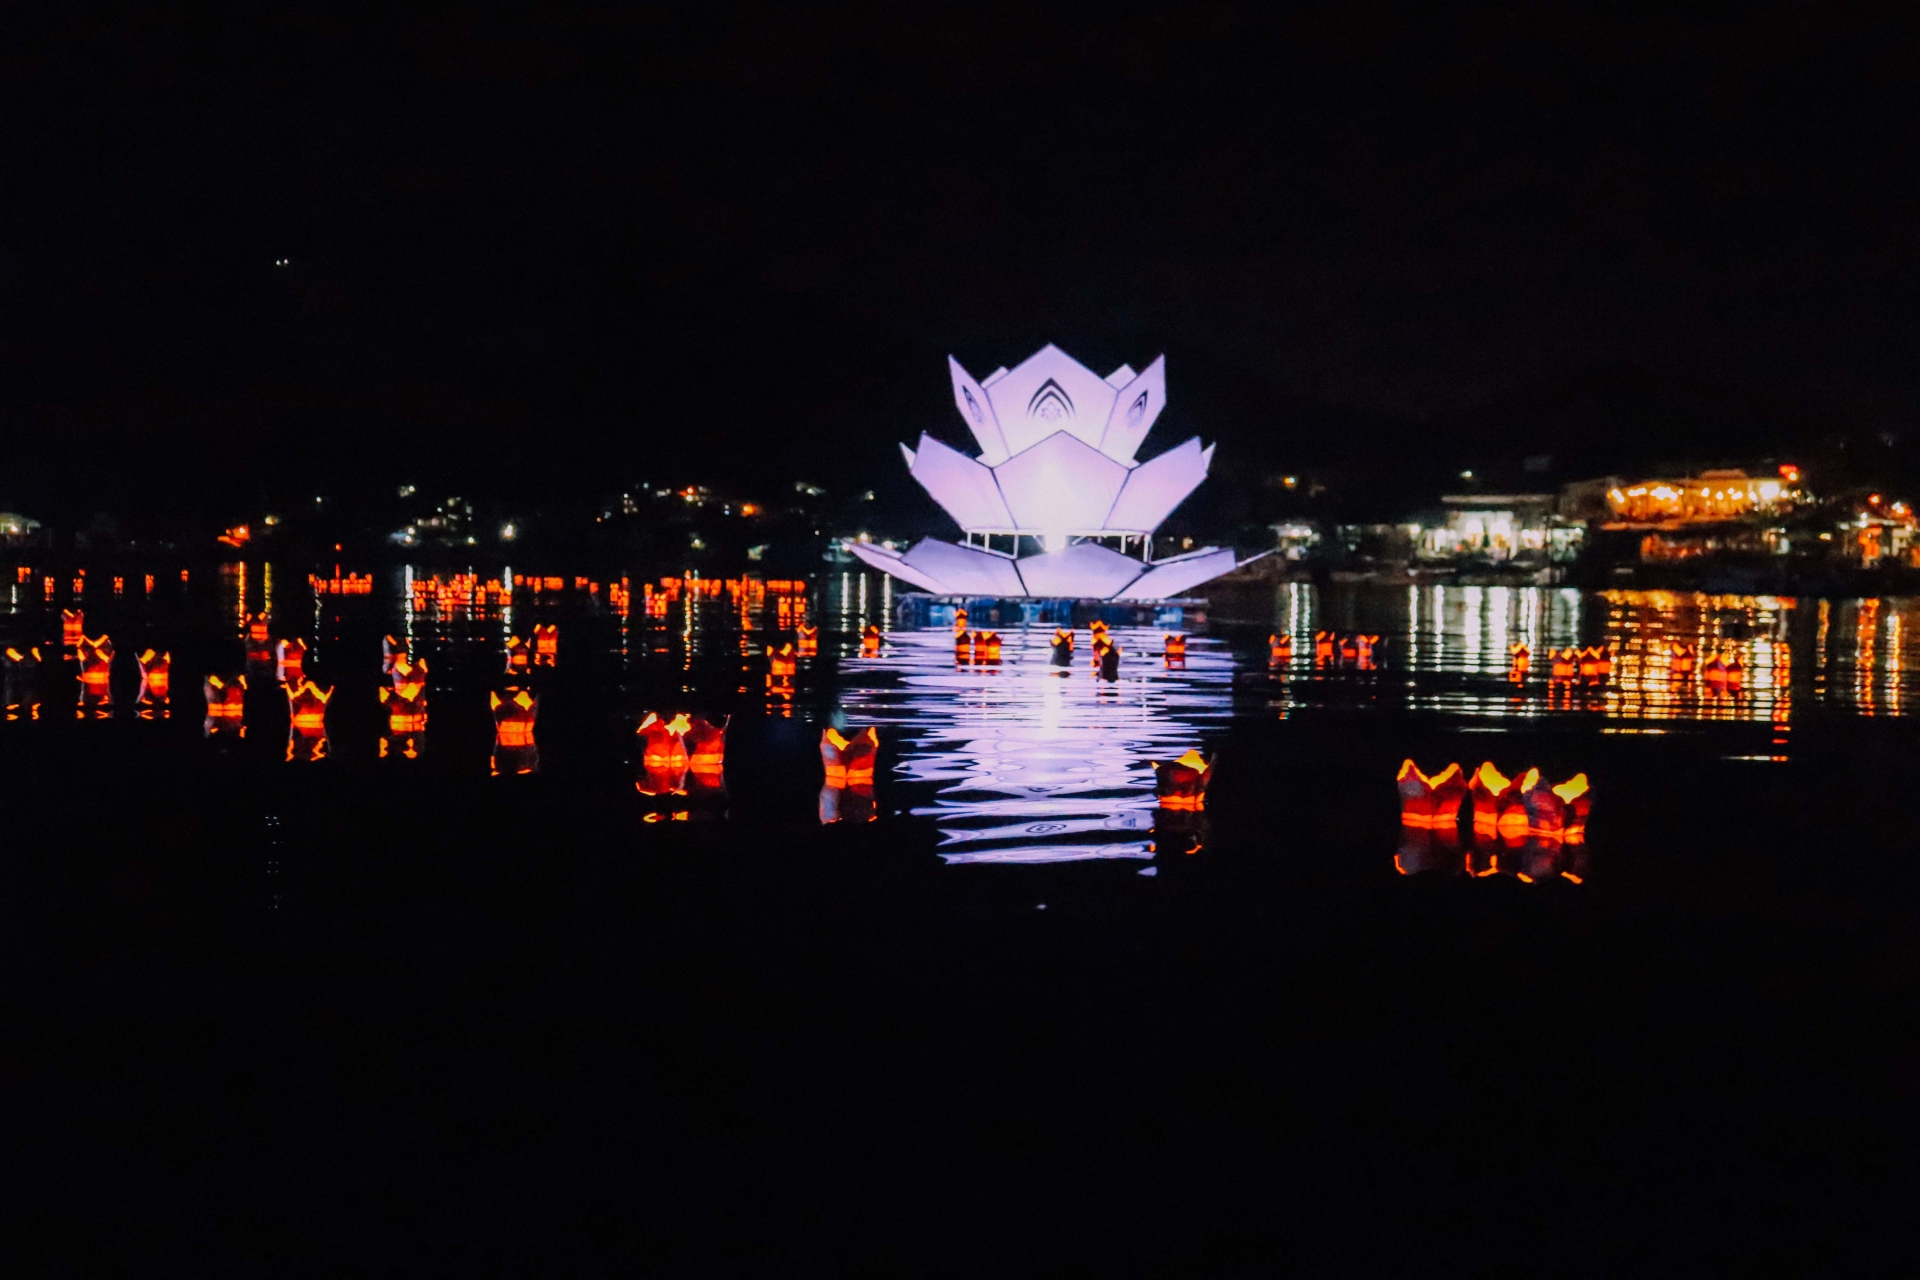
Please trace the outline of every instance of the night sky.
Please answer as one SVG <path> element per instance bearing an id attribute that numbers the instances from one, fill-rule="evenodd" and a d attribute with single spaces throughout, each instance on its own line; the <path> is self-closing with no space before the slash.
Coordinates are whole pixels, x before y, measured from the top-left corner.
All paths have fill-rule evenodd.
<path id="1" fill-rule="evenodd" d="M 1016 5 L 562 7 L 523 23 L 409 16 L 220 18 L 154 5 L 116 16 L 12 18 L 0 52 L 5 115 L 0 502 L 52 515 L 104 504 L 181 514 L 406 480 L 555 501 L 644 479 L 769 488 L 802 476 L 830 486 L 905 485 L 894 444 L 929 428 L 959 440 L 942 357 L 951 351 L 980 375 L 1052 339 L 1100 370 L 1168 353 L 1171 407 L 1146 452 L 1201 432 L 1236 469 L 1414 467 L 1435 477 L 1552 453 L 1556 475 L 1674 458 L 1694 463 L 1850 447 L 1898 470 L 1916 438 L 1914 297 L 1920 248 L 1911 6 L 1731 5 L 1717 15 L 1611 6 L 1109 6 L 1073 12 Z"/>

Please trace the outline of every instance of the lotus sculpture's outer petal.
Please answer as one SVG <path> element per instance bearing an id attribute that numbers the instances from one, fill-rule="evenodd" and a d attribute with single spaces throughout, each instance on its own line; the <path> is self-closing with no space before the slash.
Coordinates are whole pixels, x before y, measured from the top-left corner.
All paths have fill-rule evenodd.
<path id="1" fill-rule="evenodd" d="M 927 538 L 916 544 L 903 557 L 904 566 L 943 583 L 945 592 L 975 596 L 1014 597 L 1024 594 L 1022 580 L 1010 559 L 981 550 Z"/>
<path id="2" fill-rule="evenodd" d="M 991 469 L 923 432 L 910 464 L 911 474 L 964 530 L 1013 528 L 1012 517 Z"/>
<path id="3" fill-rule="evenodd" d="M 1002 461 L 1010 455 L 987 392 L 951 355 L 949 362 L 956 406 L 981 447 L 981 461 L 990 466 Z"/>
<path id="4" fill-rule="evenodd" d="M 1119 462 L 1131 464 L 1140 445 L 1156 421 L 1166 403 L 1165 358 L 1161 355 L 1142 373 L 1120 388 L 1099 445 L 1102 451 Z"/>
<path id="5" fill-rule="evenodd" d="M 1112 598 L 1141 575 L 1142 563 L 1096 543 L 1079 543 L 1059 551 L 1023 558 L 1018 561 L 1019 574 L 1024 582 L 1026 594 L 1035 597 Z"/>
<path id="6" fill-rule="evenodd" d="M 1101 529 L 1127 478 L 1127 468 L 1065 431 L 1055 434 L 993 469 L 1017 528 L 1066 531 L 1089 531 Z"/>
<path id="7" fill-rule="evenodd" d="M 1016 456 L 1057 432 L 1065 431 L 1098 450 L 1117 397 L 1115 387 L 1050 343 L 985 389 L 1009 452 Z"/>
<path id="8" fill-rule="evenodd" d="M 1145 600 L 1162 599 L 1177 595 L 1236 567 L 1236 557 L 1231 549 L 1206 548 L 1158 564 L 1147 570 L 1125 593 L 1127 598 Z"/>
<path id="9" fill-rule="evenodd" d="M 1150 532 L 1159 526 L 1207 476 L 1213 447 L 1202 448 L 1196 436 L 1137 467 L 1128 474 L 1122 490 L 1106 520 L 1106 527 L 1115 530 Z"/>
<path id="10" fill-rule="evenodd" d="M 869 566 L 899 578 L 916 587 L 939 594 L 947 594 L 950 590 L 943 582 L 904 563 L 899 553 L 876 544 L 853 541 L 845 544 L 851 552 Z"/>

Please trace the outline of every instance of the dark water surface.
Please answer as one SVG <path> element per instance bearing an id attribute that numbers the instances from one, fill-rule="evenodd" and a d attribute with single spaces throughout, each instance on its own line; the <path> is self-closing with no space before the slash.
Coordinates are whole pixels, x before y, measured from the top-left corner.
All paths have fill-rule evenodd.
<path id="1" fill-rule="evenodd" d="M 378 577 L 368 595 L 317 594 L 301 574 L 252 562 L 210 579 L 90 579 L 78 605 L 117 648 L 111 714 L 76 716 L 77 683 L 56 653 L 71 577 L 15 585 L 4 640 L 45 654 L 38 705 L 1 724 L 0 929 L 10 972 L 0 1019 L 0 1080 L 14 1106 L 16 1247 L 68 1272 L 104 1258 L 289 1274 L 599 1270 L 644 1257 L 657 1273 L 1184 1274 L 1471 1265 L 1881 1268 L 1896 1255 L 1911 1160 L 1916 877 L 1911 804 L 1920 751 L 1906 719 L 1914 603 L 1447 587 L 1216 594 L 1178 666 L 1161 660 L 1162 630 L 1119 626 L 1120 679 L 1094 679 L 1083 625 L 1071 667 L 1049 665 L 1051 626 L 1004 624 L 997 665 L 957 666 L 950 627 L 892 631 L 867 654 L 859 632 L 894 615 L 884 580 L 829 574 L 799 590 L 721 587 L 650 610 L 638 581 L 626 606 L 565 576 L 474 607 L 424 588 L 432 569 Z M 1403 759 L 1592 780 L 1587 844 L 1422 844 L 1401 827 L 1393 776 Z M 245 615 L 271 608 L 273 637 L 308 641 L 307 670 L 328 688 L 327 759 L 289 763 L 285 697 L 254 667 L 244 739 L 203 737 L 202 674 L 246 672 Z M 649 797 L 635 727 L 648 711 L 730 715 L 724 787 Z M 428 726 L 405 754 L 377 701 L 384 633 L 428 661 Z M 825 727 L 881 729 L 873 813 L 823 790 L 818 742 Z M 1153 765 L 1195 748 L 1219 762 L 1204 812 L 1159 806 Z M 537 766 L 496 753 L 489 692 L 538 693 Z M 173 654 L 173 700 L 142 718 L 133 655 L 152 646 Z M 508 677 L 502 638 L 557 624 L 556 665 Z M 1549 649 L 1604 647 L 1609 673 L 1552 680 Z M 765 652 L 814 622 L 819 650 L 771 682 Z M 1369 662 L 1315 657 L 1318 631 L 1381 636 Z M 1708 658 L 1739 658 L 1738 682 L 1705 678 Z M 1292 657 L 1271 662 L 1272 633 L 1295 636 Z"/>

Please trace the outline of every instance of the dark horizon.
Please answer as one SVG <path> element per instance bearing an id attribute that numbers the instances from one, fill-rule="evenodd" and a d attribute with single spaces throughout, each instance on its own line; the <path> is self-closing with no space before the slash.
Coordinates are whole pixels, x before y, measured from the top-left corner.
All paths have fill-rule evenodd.
<path id="1" fill-rule="evenodd" d="M 1100 369 L 1168 354 L 1171 405 L 1146 452 L 1200 432 L 1237 471 L 1376 468 L 1399 484 L 1551 454 L 1558 472 L 1781 455 L 1851 457 L 1876 478 L 1916 477 L 1914 169 L 1910 14 L 1830 14 L 1781 5 L 1698 25 L 1669 14 L 1424 13 L 1414 7 L 1110 9 L 1081 22 L 1015 8 L 894 11 L 876 7 L 569 10 L 528 26 L 274 16 L 239 27 L 187 12 L 41 20 L 9 42 L 11 153 L 1 414 L 11 447 L 0 502 L 68 522 L 98 508 L 196 522 L 297 496 L 410 482 L 532 504 L 593 500 L 641 478 L 771 491 L 802 477 L 841 491 L 906 484 L 894 445 L 926 429 L 957 440 L 943 359 L 987 370 L 1051 340 Z"/>

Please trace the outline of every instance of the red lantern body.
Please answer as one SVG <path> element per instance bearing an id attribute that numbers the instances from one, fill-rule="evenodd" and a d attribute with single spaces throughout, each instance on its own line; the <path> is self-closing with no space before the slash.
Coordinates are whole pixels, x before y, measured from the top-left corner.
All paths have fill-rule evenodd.
<path id="1" fill-rule="evenodd" d="M 797 651 L 800 656 L 816 656 L 818 651 L 818 628 L 801 623 L 797 629 Z"/>
<path id="2" fill-rule="evenodd" d="M 1579 654 L 1576 649 L 1570 647 L 1559 650 L 1550 650 L 1550 679 L 1557 681 L 1572 681 L 1580 675 L 1580 663 Z"/>
<path id="3" fill-rule="evenodd" d="M 82 610 L 61 610 L 63 647 L 70 649 L 76 648 L 84 637 L 84 616 Z"/>
<path id="4" fill-rule="evenodd" d="M 289 735 L 286 759 L 290 761 L 303 760 L 316 761 L 326 758 L 329 748 L 326 727 L 327 705 L 333 693 L 332 688 L 322 690 L 312 681 L 303 677 L 296 683 L 287 683 L 285 687 L 289 712 Z"/>
<path id="5" fill-rule="evenodd" d="M 1162 808 L 1184 810 L 1199 810 L 1205 808 L 1206 792 L 1210 783 L 1213 763 L 1201 757 L 1197 750 L 1190 749 L 1176 761 L 1154 763 L 1158 801 Z"/>
<path id="6" fill-rule="evenodd" d="M 505 641 L 506 669 L 508 674 L 526 673 L 531 667 L 532 646 L 528 641 L 509 635 Z"/>
<path id="7" fill-rule="evenodd" d="M 79 718 L 86 718 L 90 711 L 95 718 L 109 718 L 112 710 L 111 667 L 114 650 L 109 637 L 103 635 L 97 639 L 80 638 L 76 652 L 79 671 L 79 699 L 76 713 Z"/>
<path id="8" fill-rule="evenodd" d="M 828 786 L 843 787 L 860 784 L 871 785 L 874 773 L 879 737 L 877 727 L 869 726 L 847 738 L 836 729 L 829 726 L 823 734 L 820 750 Z"/>
<path id="9" fill-rule="evenodd" d="M 170 653 L 156 653 L 151 648 L 136 656 L 142 680 L 137 701 L 142 709 L 140 714 L 149 719 L 157 708 L 163 718 L 167 715 L 170 698 Z"/>
<path id="10" fill-rule="evenodd" d="M 1185 666 L 1187 636 L 1179 634 L 1167 634 L 1164 639 L 1163 658 L 1168 667 Z"/>
<path id="11" fill-rule="evenodd" d="M 1452 832 L 1457 836 L 1460 808 L 1468 792 L 1467 782 L 1458 764 L 1453 762 L 1437 774 L 1430 777 L 1422 773 L 1411 759 L 1406 759 L 1396 777 L 1402 826 Z"/>
<path id="12" fill-rule="evenodd" d="M 202 684 L 207 709 L 202 731 L 208 737 L 228 733 L 241 737 L 245 736 L 244 715 L 244 694 L 247 681 L 244 675 L 230 678 L 207 676 Z"/>
<path id="13" fill-rule="evenodd" d="M 276 678 L 281 684 L 298 686 L 304 679 L 304 661 L 307 649 L 305 642 L 297 638 L 279 641 L 275 649 L 276 665 Z"/>
<path id="14" fill-rule="evenodd" d="M 865 628 L 862 635 L 862 649 L 863 655 L 870 656 L 877 655 L 880 650 L 883 635 L 877 625 L 869 624 Z"/>
<path id="15" fill-rule="evenodd" d="M 529 690 L 509 685 L 505 690 L 490 692 L 489 699 L 496 732 L 490 771 L 496 776 L 507 774 L 529 774 L 537 771 L 539 762 L 535 733 L 538 710 L 538 697 Z"/>
<path id="16" fill-rule="evenodd" d="M 1271 634 L 1269 642 L 1270 649 L 1269 654 L 1270 667 L 1278 668 L 1290 665 L 1292 658 L 1292 639 L 1290 635 Z"/>
<path id="17" fill-rule="evenodd" d="M 533 629 L 534 664 L 551 667 L 556 666 L 558 635 L 557 624 L 536 624 Z"/>
<path id="18" fill-rule="evenodd" d="M 792 644 L 784 644 L 778 650 L 770 647 L 767 652 L 770 678 L 791 678 L 796 673 L 797 667 L 796 657 Z"/>

